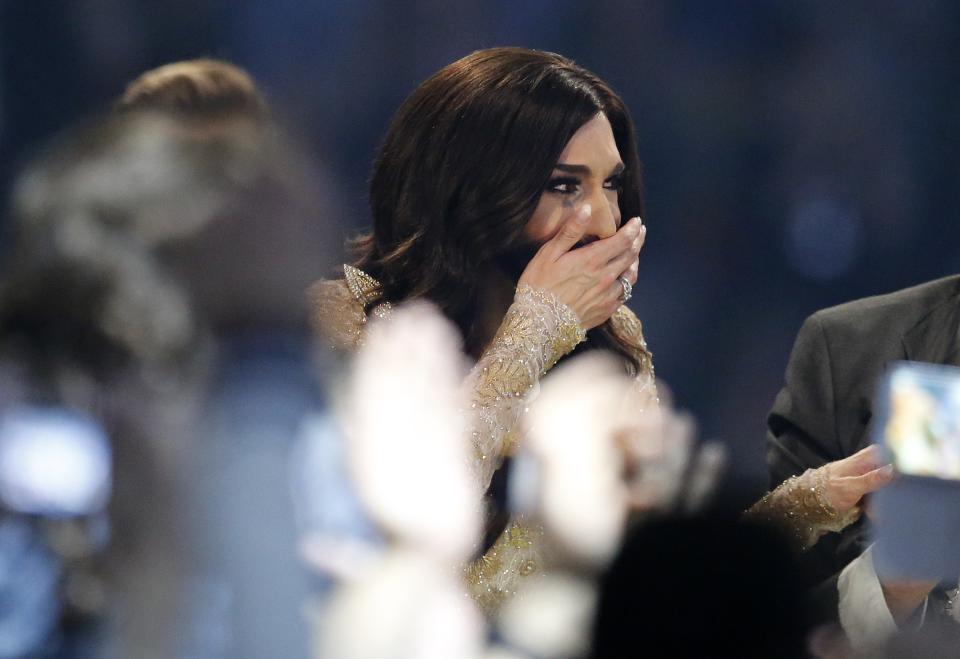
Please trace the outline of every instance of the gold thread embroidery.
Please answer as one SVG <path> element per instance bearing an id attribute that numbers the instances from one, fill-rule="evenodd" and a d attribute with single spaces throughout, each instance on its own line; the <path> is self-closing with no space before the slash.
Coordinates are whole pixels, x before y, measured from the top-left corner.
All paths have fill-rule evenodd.
<path id="1" fill-rule="evenodd" d="M 826 496 L 827 465 L 817 469 L 808 469 L 801 475 L 789 478 L 774 490 L 766 494 L 745 513 L 745 518 L 781 527 L 800 552 L 809 549 L 827 532 L 839 532 L 857 520 L 861 511 L 856 507 L 841 515 L 832 506 Z"/>

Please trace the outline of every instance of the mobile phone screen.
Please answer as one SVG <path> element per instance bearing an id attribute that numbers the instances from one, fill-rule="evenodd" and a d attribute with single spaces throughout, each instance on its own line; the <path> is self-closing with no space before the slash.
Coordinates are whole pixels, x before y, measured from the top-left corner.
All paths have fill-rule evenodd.
<path id="1" fill-rule="evenodd" d="M 882 430 L 882 442 L 889 452 L 894 465 L 899 473 L 960 481 L 960 368 L 903 362 L 893 366 L 887 380 L 885 425 Z"/>

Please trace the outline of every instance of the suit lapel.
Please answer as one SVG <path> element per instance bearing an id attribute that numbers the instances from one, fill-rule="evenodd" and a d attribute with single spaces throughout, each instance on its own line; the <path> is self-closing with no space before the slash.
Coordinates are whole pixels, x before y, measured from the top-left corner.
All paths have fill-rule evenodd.
<path id="1" fill-rule="evenodd" d="M 916 325 L 901 337 L 907 360 L 940 364 L 947 363 L 959 365 L 960 353 L 957 349 L 958 337 L 958 322 L 960 318 L 960 302 L 955 295 L 951 295 L 948 299 L 936 307 Z"/>

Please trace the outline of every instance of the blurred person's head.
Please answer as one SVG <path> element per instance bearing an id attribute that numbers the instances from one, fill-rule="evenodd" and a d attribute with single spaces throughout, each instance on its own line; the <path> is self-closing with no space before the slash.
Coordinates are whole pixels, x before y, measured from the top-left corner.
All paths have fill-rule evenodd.
<path id="1" fill-rule="evenodd" d="M 129 113 L 147 111 L 161 113 L 198 126 L 212 126 L 243 118 L 255 122 L 265 122 L 269 117 L 268 105 L 250 75 L 242 69 L 226 61 L 202 58 L 170 63 L 143 73 L 130 83 L 116 104 L 115 111 L 119 113 Z"/>
<path id="2" fill-rule="evenodd" d="M 296 150 L 272 120 L 269 105 L 249 74 L 236 65 L 220 60 L 204 58 L 171 63 L 145 72 L 129 84 L 114 109 L 120 116 L 157 115 L 169 119 L 169 139 L 191 147 L 208 164 L 218 168 L 228 186 L 228 202 L 170 251 L 172 267 L 186 280 L 200 307 L 216 324 L 234 329 L 264 328 L 271 325 L 302 330 L 307 313 L 304 291 L 323 271 L 323 264 L 330 250 L 319 214 L 324 211 L 335 214 L 331 206 L 331 191 L 313 164 Z"/>
<path id="3" fill-rule="evenodd" d="M 129 368 L 170 362 L 189 351 L 198 334 L 186 294 L 157 258 L 156 247 L 196 228 L 217 199 L 203 191 L 205 176 L 194 180 L 182 170 L 176 149 L 162 137 L 165 120 L 143 117 L 95 123 L 61 137 L 29 163 L 15 182 L 10 212 L 11 237 L 0 287 L 0 343 L 5 357 L 27 362 L 29 373 L 52 386 L 57 373 L 72 372 L 102 384 Z M 175 190 L 184 195 L 182 204 L 165 208 L 164 199 Z"/>
<path id="4" fill-rule="evenodd" d="M 632 120 L 621 98 L 600 78 L 560 55 L 521 48 L 498 48 L 478 51 L 447 66 L 428 78 L 405 100 L 393 118 L 374 165 L 369 191 L 374 230 L 358 240 L 358 266 L 381 281 L 381 298 L 392 302 L 420 296 L 432 300 L 458 325 L 472 354 L 480 350 L 478 301 L 494 272 L 513 284 L 541 244 L 553 236 L 580 203 L 590 203 L 594 210 L 585 241 L 613 235 L 622 219 L 642 214 L 640 168 Z M 588 341 L 627 354 L 607 324 L 589 335 Z"/>
<path id="5" fill-rule="evenodd" d="M 653 650 L 658 656 L 683 657 L 729 657 L 784 658 L 805 656 L 806 640 L 814 619 L 806 607 L 800 566 L 785 540 L 765 527 L 740 523 L 736 517 L 699 516 L 654 519 L 637 526 L 629 536 L 601 582 L 594 628 L 592 658 L 601 659 L 626 656 L 625 648 L 635 648 L 639 656 Z"/>

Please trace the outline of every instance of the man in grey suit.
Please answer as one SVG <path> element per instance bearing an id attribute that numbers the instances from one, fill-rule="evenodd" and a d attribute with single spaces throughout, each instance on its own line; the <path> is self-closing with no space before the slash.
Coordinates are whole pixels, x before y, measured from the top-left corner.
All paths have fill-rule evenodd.
<path id="1" fill-rule="evenodd" d="M 889 362 L 901 360 L 960 365 L 960 276 L 952 276 L 888 294 L 858 300 L 816 312 L 805 321 L 797 337 L 785 375 L 785 386 L 779 393 L 768 418 L 767 458 L 772 488 L 793 475 L 854 454 L 871 442 L 868 430 L 873 413 L 873 399 L 879 378 Z M 839 620 L 855 644 L 858 637 L 892 634 L 909 620 L 930 620 L 946 610 L 942 591 L 927 583 L 891 583 L 878 581 L 872 565 L 867 534 L 868 520 L 862 519 L 841 533 L 827 535 L 806 556 L 821 585 L 818 589 L 820 603 L 838 614 Z"/>

